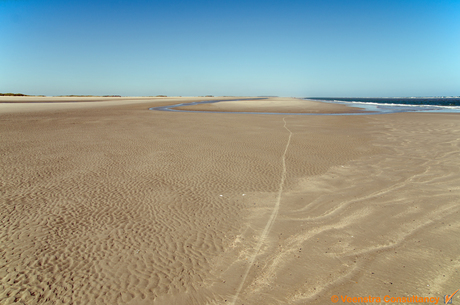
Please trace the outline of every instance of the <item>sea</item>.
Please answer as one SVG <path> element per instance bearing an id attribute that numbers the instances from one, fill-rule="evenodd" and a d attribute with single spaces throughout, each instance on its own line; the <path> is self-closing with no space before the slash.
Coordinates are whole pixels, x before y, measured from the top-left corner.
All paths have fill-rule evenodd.
<path id="1" fill-rule="evenodd" d="M 374 98 L 357 98 L 345 97 L 341 98 L 333 97 L 309 97 L 304 99 L 335 103 L 344 104 L 356 107 L 362 108 L 366 111 L 381 113 L 408 112 L 423 112 L 456 113 L 460 113 L 460 96 L 454 97 L 396 97 Z"/>

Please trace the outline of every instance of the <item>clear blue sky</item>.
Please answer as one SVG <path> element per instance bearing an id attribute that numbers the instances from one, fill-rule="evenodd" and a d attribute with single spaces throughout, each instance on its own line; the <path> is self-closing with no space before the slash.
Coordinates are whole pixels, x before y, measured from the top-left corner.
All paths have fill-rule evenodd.
<path id="1" fill-rule="evenodd" d="M 310 96 L 350 96 L 354 97 L 460 95 L 460 1 L 422 0 L 273 1 L 247 0 L 172 0 L 158 1 L 136 0 L 126 1 L 106 0 L 102 1 L 0 0 L 0 92 L 17 92 L 29 94 L 59 95 L 63 94 L 178 95 L 270 95 L 303 97 Z"/>

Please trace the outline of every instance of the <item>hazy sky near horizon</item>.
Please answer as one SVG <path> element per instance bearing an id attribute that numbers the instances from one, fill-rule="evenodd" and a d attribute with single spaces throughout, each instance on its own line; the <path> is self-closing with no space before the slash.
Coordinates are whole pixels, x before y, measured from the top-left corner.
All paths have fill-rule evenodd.
<path id="1" fill-rule="evenodd" d="M 41 0 L 0 0 L 0 92 L 15 92 L 40 95 L 88 94 L 151 95 L 270 95 L 303 97 L 324 96 L 351 96 L 356 97 L 460 95 L 460 1 L 394 0 L 331 0 L 315 1 L 233 0 L 229 1 L 183 0 L 156 1 L 138 0 L 69 1 Z"/>

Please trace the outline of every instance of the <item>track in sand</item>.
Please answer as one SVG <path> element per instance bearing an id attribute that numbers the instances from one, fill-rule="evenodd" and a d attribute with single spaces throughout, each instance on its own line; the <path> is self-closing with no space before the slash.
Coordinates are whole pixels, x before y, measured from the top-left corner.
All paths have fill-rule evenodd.
<path id="1" fill-rule="evenodd" d="M 282 192 L 283 192 L 283 187 L 286 177 L 286 155 L 293 133 L 287 128 L 287 124 L 284 117 L 283 119 L 284 125 L 283 127 L 289 132 L 288 140 L 283 154 L 281 158 L 282 162 L 282 172 L 279 186 L 278 193 L 273 210 L 260 237 L 254 252 L 249 261 L 249 264 L 242 278 L 242 280 L 238 288 L 233 300 L 231 304 L 234 305 L 237 300 L 246 280 L 248 274 L 256 258 L 259 253 L 260 249 L 272 227 L 278 213 L 280 205 Z"/>

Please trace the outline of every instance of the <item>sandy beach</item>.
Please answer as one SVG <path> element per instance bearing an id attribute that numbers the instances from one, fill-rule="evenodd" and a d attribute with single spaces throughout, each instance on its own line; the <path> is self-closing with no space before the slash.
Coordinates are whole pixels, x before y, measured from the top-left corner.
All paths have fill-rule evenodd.
<path id="1" fill-rule="evenodd" d="M 343 297 L 366 297 L 392 298 L 416 296 L 437 299 L 443 305 L 443 296 L 455 293 L 460 281 L 460 186 L 460 114 L 407 113 L 351 116 L 307 116 L 153 111 L 148 108 L 191 101 L 236 99 L 231 97 L 221 98 L 74 98 L 0 97 L 0 208 L 2 227 L 0 234 L 0 304 L 15 304 L 333 304 L 331 298 L 338 296 L 338 304 L 343 304 Z M 336 113 L 360 111 L 356 108 L 288 98 L 269 98 L 265 100 L 239 101 L 183 107 L 188 110 Z"/>

